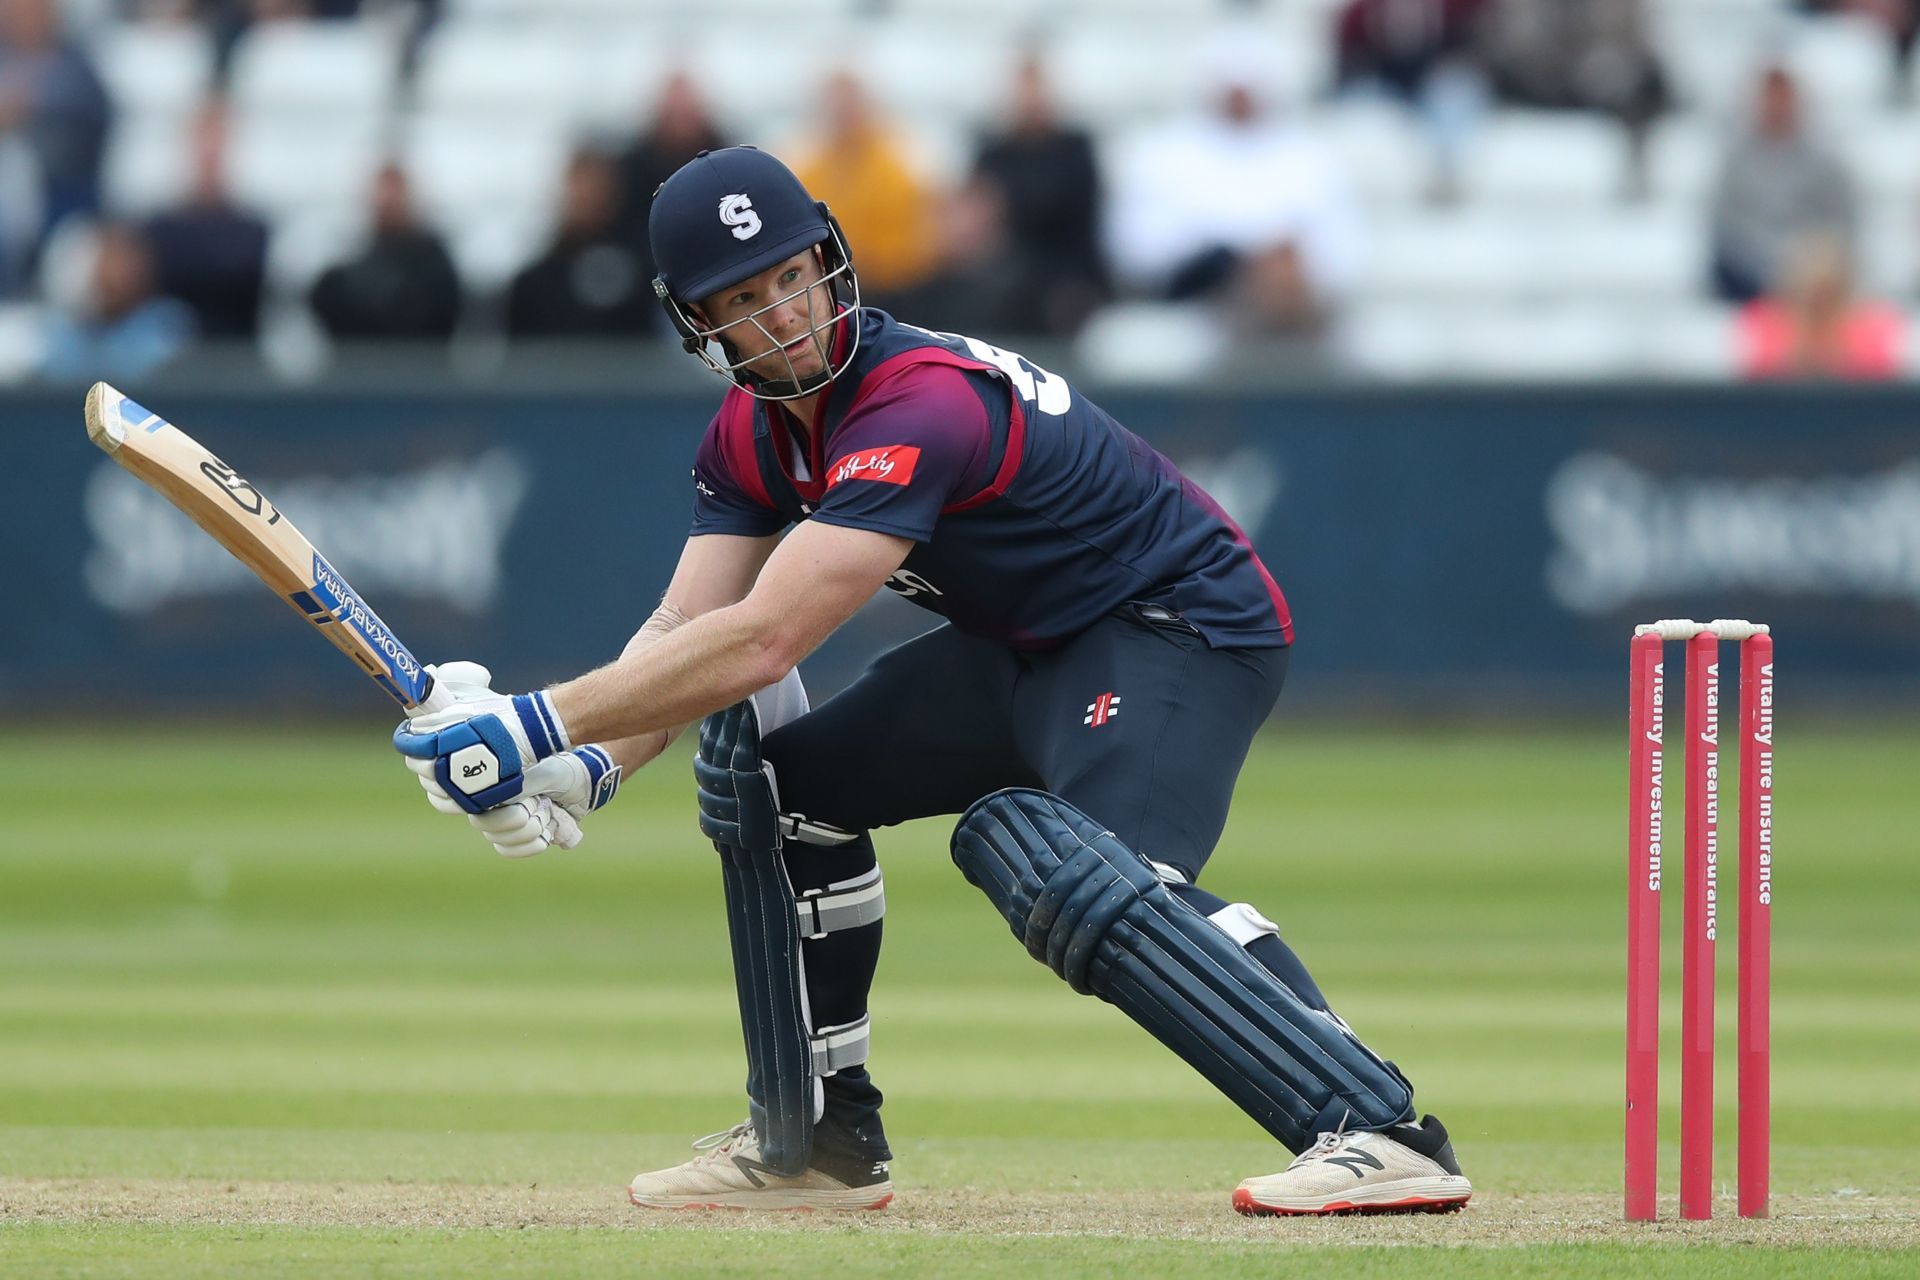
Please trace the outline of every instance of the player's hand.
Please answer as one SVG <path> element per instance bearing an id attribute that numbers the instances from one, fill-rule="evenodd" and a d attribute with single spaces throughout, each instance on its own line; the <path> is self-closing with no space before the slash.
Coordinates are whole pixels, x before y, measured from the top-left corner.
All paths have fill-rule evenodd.
<path id="1" fill-rule="evenodd" d="M 521 798 L 547 796 L 577 819 L 606 805 L 617 792 L 623 775 L 621 769 L 602 746 L 590 745 L 543 760 L 524 770 Z M 405 765 L 416 776 L 431 805 L 440 812 L 478 817 L 462 800 L 448 793 L 437 775 L 436 759 L 408 757 Z"/>
<path id="2" fill-rule="evenodd" d="M 463 811 L 475 815 L 519 796 L 525 788 L 525 769 L 571 747 L 551 699 L 543 692 L 507 696 L 490 689 L 490 673 L 477 663 L 455 662 L 425 668 L 435 678 L 437 695 L 453 698 L 451 704 L 403 722 L 394 732 L 394 746 L 410 761 L 427 761 L 443 793 Z"/>
<path id="3" fill-rule="evenodd" d="M 468 820 L 502 857 L 519 859 L 536 855 L 552 847 L 571 850 L 583 840 L 583 831 L 573 815 L 549 796 L 524 795 L 483 813 L 468 815 Z"/>
<path id="4" fill-rule="evenodd" d="M 434 760 L 407 758 L 407 766 L 415 773 L 431 805 L 440 812 L 465 815 L 503 857 L 528 857 L 554 846 L 570 850 L 584 838 L 578 823 L 588 813 L 604 806 L 617 792 L 623 771 L 603 748 L 592 745 L 554 756 L 526 768 L 521 795 L 485 812 L 472 814 L 444 790 L 436 776 Z"/>
<path id="5" fill-rule="evenodd" d="M 605 805 L 618 790 L 622 770 L 601 747 L 589 746 L 540 761 L 525 771 L 525 789 L 520 797 L 483 813 L 468 815 L 468 820 L 503 857 L 520 858 L 536 855 L 551 847 L 574 849 L 585 836 L 579 822 L 588 813 Z"/>

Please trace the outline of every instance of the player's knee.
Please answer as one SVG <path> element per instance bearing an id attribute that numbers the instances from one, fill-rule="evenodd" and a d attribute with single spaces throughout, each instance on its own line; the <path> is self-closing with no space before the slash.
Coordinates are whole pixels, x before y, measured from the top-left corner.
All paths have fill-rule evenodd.
<path id="1" fill-rule="evenodd" d="M 1091 993 L 1089 969 L 1107 932 L 1143 899 L 1163 889 L 1157 872 L 1096 822 L 1057 796 L 1017 787 L 997 792 L 971 806 L 956 827 L 951 854 L 964 875 L 993 901 L 1027 950 L 1080 992 Z"/>

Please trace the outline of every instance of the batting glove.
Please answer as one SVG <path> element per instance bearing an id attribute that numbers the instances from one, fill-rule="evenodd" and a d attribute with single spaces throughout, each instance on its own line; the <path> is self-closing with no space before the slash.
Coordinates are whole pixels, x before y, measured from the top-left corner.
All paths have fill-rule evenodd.
<path id="1" fill-rule="evenodd" d="M 516 798 L 525 788 L 526 769 L 571 747 L 566 732 L 549 696 L 543 692 L 508 696 L 490 690 L 490 673 L 477 663 L 458 662 L 425 668 L 435 679 L 437 690 L 453 699 L 447 708 L 402 722 L 393 735 L 394 746 L 411 762 L 426 761 L 443 794 L 466 813 L 477 814 Z"/>
<path id="2" fill-rule="evenodd" d="M 440 812 L 465 815 L 502 856 L 518 858 L 540 853 L 549 847 L 575 848 L 583 837 L 579 824 L 586 814 L 605 806 L 617 792 L 623 772 L 604 749 L 594 744 L 539 761 L 525 770 L 522 794 L 480 814 L 470 813 L 443 788 L 435 774 L 435 760 L 408 758 L 405 763 L 417 777 L 431 805 Z"/>
<path id="3" fill-rule="evenodd" d="M 480 814 L 468 814 L 468 820 L 503 857 L 526 858 L 554 847 L 573 849 L 584 839 L 580 822 L 587 814 L 604 806 L 618 790 L 622 770 L 600 746 L 588 746 L 539 762 L 526 770 L 526 787 L 518 798 Z"/>

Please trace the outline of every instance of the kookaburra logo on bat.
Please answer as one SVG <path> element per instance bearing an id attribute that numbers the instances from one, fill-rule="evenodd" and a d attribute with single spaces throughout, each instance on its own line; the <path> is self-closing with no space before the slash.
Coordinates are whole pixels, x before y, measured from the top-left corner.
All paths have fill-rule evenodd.
<path id="1" fill-rule="evenodd" d="M 280 519 L 280 513 L 268 503 L 258 489 L 217 458 L 211 456 L 200 464 L 200 470 L 229 496 L 238 506 L 254 515 L 267 514 L 267 522 L 270 526 Z"/>

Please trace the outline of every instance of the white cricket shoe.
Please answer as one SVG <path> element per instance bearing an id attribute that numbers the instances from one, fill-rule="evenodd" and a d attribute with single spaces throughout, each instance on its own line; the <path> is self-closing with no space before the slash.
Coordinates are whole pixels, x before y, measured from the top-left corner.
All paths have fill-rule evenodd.
<path id="1" fill-rule="evenodd" d="M 1282 1172 L 1241 1182 L 1232 1196 L 1235 1210 L 1246 1215 L 1324 1215 L 1354 1213 L 1450 1212 L 1462 1208 L 1472 1194 L 1471 1184 L 1461 1172 L 1441 1123 L 1429 1115 L 1420 1126 L 1406 1125 L 1385 1132 L 1363 1131 L 1325 1133 Z"/>
<path id="2" fill-rule="evenodd" d="M 884 1208 L 894 1196 L 885 1162 L 848 1163 L 816 1159 L 815 1166 L 792 1178 L 776 1173 L 761 1161 L 757 1137 L 750 1123 L 744 1122 L 693 1143 L 698 1155 L 681 1165 L 636 1176 L 629 1186 L 629 1198 L 635 1206 L 666 1209 L 873 1210 Z M 831 1171 L 816 1166 L 828 1162 Z"/>

